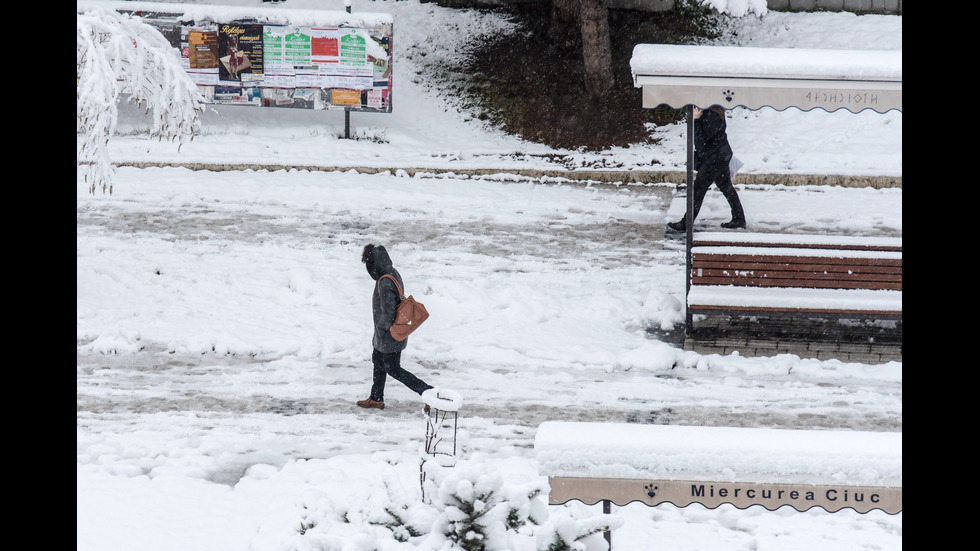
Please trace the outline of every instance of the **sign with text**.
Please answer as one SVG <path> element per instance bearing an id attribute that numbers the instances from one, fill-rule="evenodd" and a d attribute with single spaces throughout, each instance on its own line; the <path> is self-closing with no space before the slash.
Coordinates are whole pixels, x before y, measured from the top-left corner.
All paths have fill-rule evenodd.
<path id="1" fill-rule="evenodd" d="M 642 77 L 636 78 L 642 84 L 642 107 L 651 109 L 663 104 L 678 108 L 689 104 L 701 106 L 720 105 L 726 108 L 742 106 L 753 110 L 768 106 L 780 111 L 793 107 L 806 111 L 819 108 L 829 112 L 845 109 L 855 113 L 868 109 L 883 113 L 891 109 L 902 110 L 902 83 L 879 83 L 873 88 L 861 87 L 862 83 L 819 81 L 808 81 L 784 82 L 759 79 L 688 78 L 680 77 Z"/>
<path id="2" fill-rule="evenodd" d="M 840 485 L 817 485 L 801 483 L 755 483 L 711 481 L 549 477 L 550 491 L 549 504 L 560 504 L 576 499 L 590 505 L 602 500 L 608 500 L 621 506 L 636 501 L 653 506 L 663 503 L 671 503 L 681 508 L 696 502 L 712 509 L 727 503 L 741 509 L 754 505 L 760 505 L 772 511 L 787 504 L 801 512 L 819 506 L 831 513 L 849 507 L 862 514 L 877 508 L 891 515 L 902 512 L 902 488 Z"/>

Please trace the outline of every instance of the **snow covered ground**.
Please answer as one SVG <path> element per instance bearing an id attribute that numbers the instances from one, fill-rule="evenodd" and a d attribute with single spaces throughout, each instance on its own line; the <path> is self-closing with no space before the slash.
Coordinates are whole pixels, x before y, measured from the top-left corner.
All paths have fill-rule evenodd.
<path id="1" fill-rule="evenodd" d="M 537 425 L 546 420 L 902 432 L 902 365 L 806 360 L 787 354 L 766 359 L 696 354 L 659 340 L 646 329 L 672 330 L 683 322 L 683 242 L 663 238 L 664 223 L 684 212 L 672 185 L 615 185 L 514 177 L 507 169 L 549 167 L 560 156 L 563 166 L 684 167 L 684 125 L 660 129 L 662 144 L 594 153 L 552 150 L 489 130 L 413 78 L 412 59 L 396 66 L 394 113 L 352 115 L 358 140 L 341 140 L 343 114 L 229 107 L 207 114 L 202 135 L 180 150 L 146 135 L 132 116 L 109 145 L 118 161 L 291 164 L 392 169 L 380 174 L 346 171 L 195 171 L 184 168 L 120 168 L 112 195 L 89 194 L 80 172 L 77 182 L 77 549 L 117 550 L 437 549 L 433 540 L 400 543 L 372 521 L 387 503 L 419 502 L 419 452 L 426 429 L 419 398 L 390 379 L 384 411 L 358 409 L 353 402 L 366 396 L 370 386 L 370 280 L 358 258 L 365 243 L 385 244 L 411 293 L 433 314 L 403 354 L 403 365 L 431 384 L 461 393 L 459 473 L 478 472 L 516 486 L 541 482 L 532 447 Z M 612 534 L 616 551 L 728 549 L 901 549 L 902 514 L 840 512 L 657 506 L 631 505 L 613 510 L 625 523 Z M 902 114 L 736 111 L 729 116 L 730 139 L 749 172 L 902 175 Z M 902 237 L 901 189 L 742 186 L 740 192 L 752 230 Z M 901 49 L 901 17 L 772 13 L 731 22 L 738 34 L 722 42 L 755 46 Z M 409 0 L 354 3 L 354 8 L 392 13 L 404 51 L 451 56 L 468 35 L 507 27 L 491 14 L 459 12 Z M 397 168 L 499 168 L 495 177 L 411 177 Z M 697 222 L 714 230 L 728 215 L 723 198 L 713 189 Z M 585 519 L 602 510 L 575 503 L 550 512 Z M 300 536 L 300 523 L 313 520 L 321 527 Z M 315 4 L 343 10 L 341 0 Z M 289 0 L 281 9 L 314 3 Z"/>

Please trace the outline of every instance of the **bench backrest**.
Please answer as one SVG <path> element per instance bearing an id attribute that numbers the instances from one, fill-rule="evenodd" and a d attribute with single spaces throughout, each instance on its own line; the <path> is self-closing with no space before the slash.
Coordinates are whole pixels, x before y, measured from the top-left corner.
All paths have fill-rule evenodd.
<path id="1" fill-rule="evenodd" d="M 901 239 L 779 235 L 775 234 L 741 234 L 733 233 L 696 234 L 692 248 L 692 285 L 727 285 L 761 287 L 902 290 L 902 262 Z"/>

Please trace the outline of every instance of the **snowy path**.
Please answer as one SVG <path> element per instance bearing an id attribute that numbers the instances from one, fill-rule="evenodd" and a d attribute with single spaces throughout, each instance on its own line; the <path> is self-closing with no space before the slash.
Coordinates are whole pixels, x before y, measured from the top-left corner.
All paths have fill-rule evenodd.
<path id="1" fill-rule="evenodd" d="M 99 463 L 106 472 L 132 475 L 178 469 L 191 476 L 233 485 L 251 464 L 282 465 L 296 459 L 385 451 L 416 452 L 425 432 L 419 401 L 397 382 L 389 383 L 386 411 L 361 411 L 352 404 L 369 389 L 370 358 L 361 334 L 367 305 L 357 253 L 362 243 L 403 241 L 415 247 L 407 272 L 439 274 L 422 279 L 436 294 L 418 296 L 427 302 L 461 287 L 461 300 L 472 300 L 471 292 L 499 295 L 486 306 L 520 325 L 515 331 L 532 332 L 560 323 L 543 310 L 590 292 L 613 303 L 610 311 L 630 307 L 620 290 L 655 296 L 682 293 L 683 244 L 662 238 L 673 188 L 560 185 L 306 173 L 197 173 L 180 169 L 121 169 L 123 190 L 112 197 L 79 196 L 77 213 L 79 269 L 108 289 L 99 307 L 79 303 L 79 350 L 77 360 L 77 430 L 80 461 Z M 837 371 L 817 362 L 811 374 L 788 359 L 739 366 L 731 361 L 636 370 L 623 367 L 624 360 L 601 349 L 620 337 L 601 321 L 578 350 L 562 350 L 528 336 L 494 336 L 461 348 L 440 342 L 440 331 L 454 333 L 451 311 L 439 315 L 403 356 L 403 365 L 426 380 L 466 395 L 459 442 L 469 451 L 493 456 L 530 455 L 536 426 L 545 420 L 564 420 L 902 431 L 902 382 L 843 363 Z M 827 217 L 841 216 L 829 206 L 845 203 L 831 193 L 803 189 L 743 194 L 745 203 L 766 214 L 758 223 L 780 229 L 805 219 L 786 198 L 798 197 L 801 209 L 823 208 Z M 347 276 L 355 288 L 346 329 L 317 327 L 325 301 L 315 289 Z M 303 341 L 306 333 L 339 332 L 341 341 L 312 354 L 297 353 L 293 344 L 281 349 L 276 339 Z M 116 332 L 140 352 L 103 355 L 94 344 Z M 864 213 L 871 226 L 852 231 L 873 234 L 902 234 L 889 218 Z M 226 329 L 251 347 L 239 352 L 216 337 L 228 322 L 242 323 L 254 342 L 234 328 Z M 858 199 L 870 192 L 877 203 L 901 196 L 898 191 L 837 190 Z M 723 199 L 709 195 L 703 218 L 723 216 Z M 291 271 L 287 296 L 273 292 L 283 270 Z M 297 265 L 310 270 L 305 290 Z M 389 202 L 364 202 L 378 193 Z M 540 296 L 540 304 L 526 304 L 529 296 Z M 207 191 L 195 186 L 207 177 Z"/>
<path id="2" fill-rule="evenodd" d="M 147 353 L 138 358 L 78 356 L 77 407 L 79 446 L 91 446 L 90 437 L 112 450 L 130 450 L 135 455 L 100 458 L 109 470 L 153 469 L 159 461 L 184 463 L 212 481 L 234 484 L 250 465 L 257 463 L 282 465 L 289 460 L 378 451 L 415 451 L 424 435 L 424 423 L 417 399 L 394 384 L 389 391 L 388 408 L 383 412 L 358 410 L 352 403 L 364 391 L 368 365 L 320 366 L 313 362 L 265 361 L 207 356 L 197 358 Z M 598 369 L 580 369 L 571 374 L 558 369 L 537 369 L 522 374 L 506 368 L 491 369 L 503 381 L 519 381 L 523 392 L 514 397 L 505 389 L 468 386 L 465 369 L 446 384 L 473 398 L 460 413 L 461 441 L 467 449 L 488 455 L 530 454 L 536 427 L 545 420 L 670 423 L 683 425 L 750 426 L 902 431 L 902 386 L 896 383 L 781 376 L 748 379 L 700 373 L 695 369 L 676 368 L 665 375 L 610 374 Z M 409 366 L 423 377 L 447 379 L 447 368 L 424 363 Z M 546 403 L 527 403 L 526 395 L 548 396 Z M 145 449 L 163 441 L 168 445 L 162 449 Z M 620 396 L 611 402 L 603 396 Z"/>

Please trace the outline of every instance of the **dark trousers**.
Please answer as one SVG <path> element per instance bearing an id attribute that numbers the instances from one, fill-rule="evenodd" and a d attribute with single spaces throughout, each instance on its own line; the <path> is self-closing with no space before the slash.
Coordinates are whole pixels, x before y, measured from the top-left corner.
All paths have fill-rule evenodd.
<path id="1" fill-rule="evenodd" d="M 736 189 L 732 183 L 728 163 L 728 162 L 702 166 L 695 179 L 693 188 L 694 192 L 693 220 L 696 220 L 704 199 L 712 182 L 718 187 L 728 202 L 731 209 L 732 219 L 736 221 L 744 221 L 744 212 Z"/>
<path id="2" fill-rule="evenodd" d="M 375 349 L 372 354 L 373 367 L 373 383 L 370 395 L 370 399 L 380 402 L 384 402 L 384 392 L 387 375 L 390 375 L 416 393 L 421 394 L 432 387 L 400 366 L 400 358 L 401 352 L 387 353 L 382 353 Z"/>

